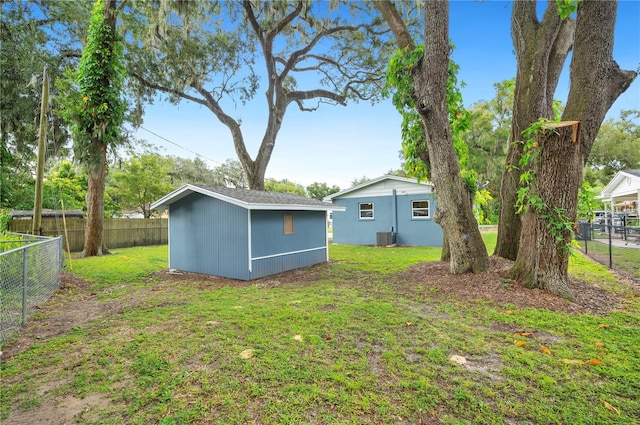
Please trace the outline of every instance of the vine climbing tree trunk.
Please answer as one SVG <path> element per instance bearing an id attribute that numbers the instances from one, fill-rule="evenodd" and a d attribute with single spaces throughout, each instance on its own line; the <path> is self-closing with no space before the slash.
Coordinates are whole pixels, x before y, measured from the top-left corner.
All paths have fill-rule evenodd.
<path id="1" fill-rule="evenodd" d="M 94 149 L 99 153 L 100 161 L 88 165 L 88 188 L 86 197 L 87 205 L 87 219 L 85 229 L 85 233 L 84 248 L 82 254 L 83 257 L 98 256 L 109 253 L 104 243 L 103 229 L 104 217 L 104 202 L 107 154 L 107 146 L 102 143 L 94 143 Z"/>
<path id="2" fill-rule="evenodd" d="M 544 204 L 546 208 L 537 208 L 532 204 L 522 217 L 522 229 L 517 259 L 508 276 L 519 281 L 527 288 L 543 288 L 569 299 L 573 298 L 567 283 L 568 259 L 572 235 L 570 224 L 575 221 L 578 188 L 581 186 L 583 165 L 578 154 L 580 147 L 578 140 L 578 122 L 561 123 L 555 128 L 548 128 L 538 135 L 536 141 L 538 152 L 536 159 L 530 170 L 535 176 L 530 188 L 529 197 L 539 199 L 538 204 Z"/>
<path id="3" fill-rule="evenodd" d="M 80 62 L 77 77 L 79 92 L 76 102 L 67 105 L 68 110 L 67 114 L 71 118 L 74 135 L 74 151 L 76 158 L 86 167 L 88 174 L 87 215 L 83 257 L 94 256 L 109 253 L 104 244 L 103 230 L 105 182 L 107 163 L 107 149 L 116 147 L 119 142 L 121 126 L 124 118 L 124 103 L 121 98 L 121 91 L 124 78 L 124 69 L 122 65 L 123 49 L 116 32 L 116 0 L 98 0 L 94 5 L 90 22 L 88 40 Z M 77 98 L 70 95 L 71 100 Z"/>
<path id="4" fill-rule="evenodd" d="M 424 55 L 418 66 L 411 70 L 417 107 L 426 136 L 428 160 L 431 165 L 431 179 L 439 196 L 434 218 L 441 226 L 446 237 L 449 259 L 450 271 L 455 274 L 470 272 L 481 272 L 488 267 L 488 255 L 472 210 L 471 202 L 461 176 L 460 168 L 453 143 L 446 100 L 450 50 L 449 35 L 449 4 L 445 1 L 427 1 L 425 5 L 424 19 L 425 27 L 424 37 L 425 41 Z M 376 1 L 376 5 L 391 28 L 400 48 L 415 49 L 414 44 L 394 4 L 388 1 Z"/>
<path id="5" fill-rule="evenodd" d="M 570 240 L 570 223 L 575 221 L 577 198 L 583 170 L 601 124 L 607 112 L 620 94 L 626 90 L 637 76 L 637 72 L 621 70 L 612 57 L 614 29 L 617 5 L 616 1 L 581 1 L 578 6 L 570 79 L 571 83 L 567 104 L 561 119 L 568 121 L 579 121 L 579 127 L 563 127 L 558 129 L 558 134 L 542 137 L 539 142 L 541 159 L 535 164 L 537 175 L 531 187 L 533 194 L 537 193 L 546 206 L 544 211 L 529 211 L 525 214 L 516 262 L 509 273 L 511 277 L 523 281 L 526 286 L 548 290 L 571 299 L 567 281 L 568 251 L 561 247 Z M 557 212 L 565 216 L 563 223 L 559 223 Z M 560 233 L 556 231 L 549 233 L 550 228 L 563 229 Z"/>
<path id="6" fill-rule="evenodd" d="M 542 21 L 538 21 L 536 13 L 536 2 L 530 0 L 514 1 L 512 15 L 512 38 L 517 60 L 517 68 L 510 142 L 500 190 L 500 212 L 497 242 L 494 255 L 515 260 L 517 255 L 522 225 L 521 218 L 516 212 L 516 202 L 521 172 L 518 163 L 522 153 L 522 144 L 516 142 L 522 139 L 521 133 L 540 118 L 553 119 L 553 97 L 558 81 L 559 76 L 571 46 L 575 29 L 575 21 L 569 19 L 561 20 L 554 2 L 549 2 Z"/>

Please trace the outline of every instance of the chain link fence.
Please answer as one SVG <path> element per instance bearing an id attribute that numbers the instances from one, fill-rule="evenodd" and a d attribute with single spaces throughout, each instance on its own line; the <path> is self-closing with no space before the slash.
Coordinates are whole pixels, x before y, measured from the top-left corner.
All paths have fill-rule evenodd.
<path id="1" fill-rule="evenodd" d="M 576 234 L 576 239 L 579 243 L 582 251 L 591 258 L 598 262 L 618 271 L 628 274 L 636 280 L 640 280 L 640 226 L 628 226 L 624 224 L 614 225 L 607 223 L 603 224 L 579 223 L 579 233 Z"/>
<path id="2" fill-rule="evenodd" d="M 0 242 L 0 345 L 27 322 L 27 318 L 32 314 L 37 306 L 47 301 L 60 285 L 60 276 L 62 272 L 63 253 L 61 237 L 51 238 L 13 233 L 6 233 Z"/>

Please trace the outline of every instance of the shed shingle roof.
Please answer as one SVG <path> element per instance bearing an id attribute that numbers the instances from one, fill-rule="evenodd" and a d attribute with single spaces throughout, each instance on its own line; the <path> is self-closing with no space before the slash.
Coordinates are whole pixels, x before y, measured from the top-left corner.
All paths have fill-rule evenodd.
<path id="1" fill-rule="evenodd" d="M 151 209 L 165 209 L 169 205 L 190 194 L 196 192 L 222 200 L 242 207 L 248 209 L 286 209 L 309 210 L 326 210 L 341 209 L 328 203 L 304 197 L 299 195 L 273 192 L 268 192 L 255 190 L 232 188 L 217 186 L 195 185 L 188 184 L 165 196 L 151 205 Z"/>

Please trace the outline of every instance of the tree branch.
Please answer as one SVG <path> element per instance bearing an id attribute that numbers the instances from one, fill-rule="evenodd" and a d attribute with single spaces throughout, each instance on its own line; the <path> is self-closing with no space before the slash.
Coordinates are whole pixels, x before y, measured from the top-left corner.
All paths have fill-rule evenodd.
<path id="1" fill-rule="evenodd" d="M 369 28 L 364 24 L 354 26 L 341 26 L 335 27 L 318 32 L 315 37 L 311 40 L 307 46 L 292 53 L 285 65 L 280 75 L 280 78 L 284 78 L 295 66 L 298 63 L 302 60 L 321 39 L 332 34 L 344 31 L 352 32 L 357 31 L 363 28 Z"/>
<path id="2" fill-rule="evenodd" d="M 549 56 L 549 60 L 547 80 L 548 106 L 551 110 L 553 106 L 553 95 L 555 92 L 561 72 L 567 57 L 573 46 L 576 23 L 572 18 L 567 18 L 562 21 Z"/>
<path id="3" fill-rule="evenodd" d="M 301 101 L 310 99 L 319 98 L 324 98 L 329 99 L 344 106 L 346 103 L 346 96 L 335 93 L 327 90 L 321 89 L 314 89 L 316 90 L 300 91 L 293 91 L 286 93 L 286 101 L 285 101 L 287 105 L 292 102 L 296 102 L 299 106 L 301 110 L 316 110 L 314 109 L 305 109 Z"/>
<path id="4" fill-rule="evenodd" d="M 147 80 L 137 73 L 134 72 L 130 74 L 145 86 L 149 88 L 163 92 L 169 94 L 174 95 L 181 98 L 192 101 L 201 105 L 208 107 L 208 105 L 206 101 L 200 98 L 195 97 L 187 94 L 181 91 L 163 86 L 152 82 Z"/>
<path id="5" fill-rule="evenodd" d="M 396 7 L 391 1 L 385 0 L 373 0 L 376 7 L 381 13 L 385 21 L 389 24 L 390 28 L 396 39 L 399 48 L 404 49 L 413 50 L 415 46 L 409 31 L 406 26 Z"/>

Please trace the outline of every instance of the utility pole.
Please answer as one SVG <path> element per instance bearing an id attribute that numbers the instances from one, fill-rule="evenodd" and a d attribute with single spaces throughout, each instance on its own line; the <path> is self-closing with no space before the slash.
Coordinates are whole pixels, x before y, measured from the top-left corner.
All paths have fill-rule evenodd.
<path id="1" fill-rule="evenodd" d="M 43 81 L 39 131 L 38 158 L 35 191 L 34 207 L 32 225 L 32 234 L 37 235 L 41 234 L 42 199 L 43 197 L 43 187 L 45 156 L 45 147 L 48 124 L 48 120 L 47 115 L 48 111 L 49 83 L 47 67 L 45 65 L 43 73 Z"/>

